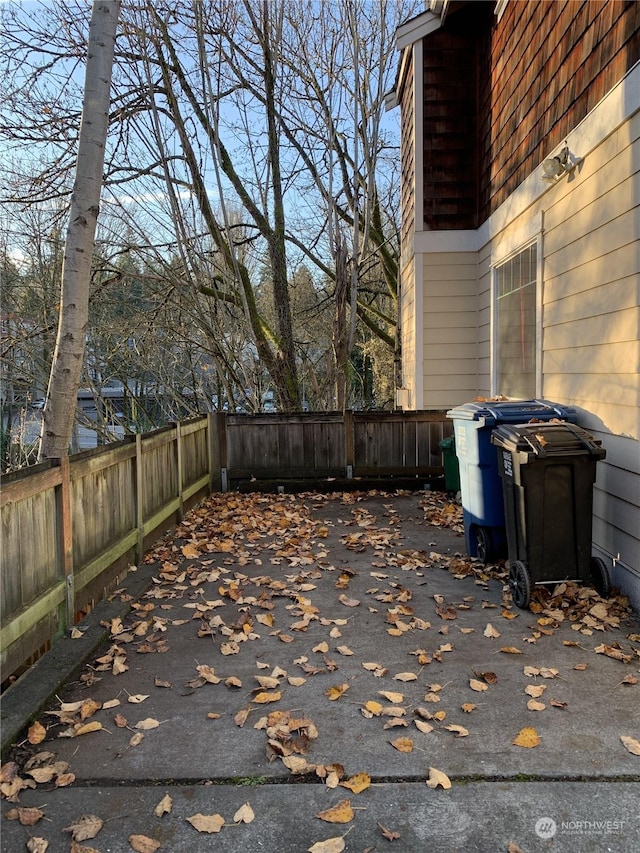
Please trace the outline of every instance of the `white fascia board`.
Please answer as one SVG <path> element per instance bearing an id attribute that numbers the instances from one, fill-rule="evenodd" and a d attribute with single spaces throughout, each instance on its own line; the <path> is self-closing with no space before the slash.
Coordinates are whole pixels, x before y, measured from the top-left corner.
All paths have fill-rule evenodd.
<path id="1" fill-rule="evenodd" d="M 396 44 L 396 49 L 400 51 L 439 29 L 442 24 L 442 20 L 441 16 L 430 11 L 426 11 L 398 27 L 395 32 Z"/>

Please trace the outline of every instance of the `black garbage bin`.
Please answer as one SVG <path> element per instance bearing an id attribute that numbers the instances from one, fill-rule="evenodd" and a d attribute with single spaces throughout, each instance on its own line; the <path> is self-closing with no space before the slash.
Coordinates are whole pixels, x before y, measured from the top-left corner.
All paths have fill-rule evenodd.
<path id="1" fill-rule="evenodd" d="M 499 473 L 502 481 L 509 560 L 509 580 L 514 604 L 525 609 L 530 603 L 532 585 L 552 583 L 569 580 L 593 584 L 601 595 L 606 596 L 609 591 L 609 579 L 603 560 L 591 556 L 593 491 L 597 461 L 605 457 L 605 451 L 589 432 L 573 424 L 564 422 L 517 425 L 502 425 L 493 430 L 490 441 L 497 447 Z"/>

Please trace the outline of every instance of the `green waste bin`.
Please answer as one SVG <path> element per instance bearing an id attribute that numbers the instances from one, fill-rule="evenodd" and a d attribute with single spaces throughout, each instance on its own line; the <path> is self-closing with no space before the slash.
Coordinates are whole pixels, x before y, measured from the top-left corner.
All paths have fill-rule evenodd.
<path id="1" fill-rule="evenodd" d="M 445 481 L 445 487 L 448 492 L 460 492 L 460 477 L 459 462 L 456 454 L 455 445 L 455 437 L 452 435 L 439 442 L 439 446 L 442 451 L 444 467 Z"/>
<path id="2" fill-rule="evenodd" d="M 499 472 L 502 481 L 509 560 L 509 583 L 514 603 L 519 608 L 526 609 L 530 602 L 532 585 L 555 583 L 568 580 L 593 584 L 601 595 L 608 596 L 609 580 L 604 561 L 591 555 L 592 538 L 593 486 L 595 481 L 597 461 L 605 457 L 605 451 L 590 433 L 576 425 L 564 422 L 517 425 L 501 425 L 493 430 L 490 441 L 496 446 Z"/>

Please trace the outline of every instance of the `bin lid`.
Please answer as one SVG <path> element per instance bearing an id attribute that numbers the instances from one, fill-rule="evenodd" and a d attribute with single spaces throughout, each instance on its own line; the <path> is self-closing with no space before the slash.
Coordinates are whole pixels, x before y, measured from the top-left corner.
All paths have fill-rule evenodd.
<path id="1" fill-rule="evenodd" d="M 574 424 L 564 422 L 560 423 L 546 423 L 515 425 L 501 425 L 492 431 L 491 442 L 512 452 L 521 452 L 528 453 L 530 457 L 568 456 L 587 455 L 593 459 L 604 459 L 606 452 L 600 442 L 584 429 Z"/>
<path id="2" fill-rule="evenodd" d="M 475 402 L 470 402 L 447 411 L 447 418 L 475 421 L 482 421 L 482 426 L 491 426 L 503 423 L 525 423 L 535 418 L 542 420 L 550 420 L 554 418 L 560 418 L 575 422 L 577 415 L 574 407 L 566 406 L 546 400 L 513 400 L 502 402 L 497 401 Z"/>

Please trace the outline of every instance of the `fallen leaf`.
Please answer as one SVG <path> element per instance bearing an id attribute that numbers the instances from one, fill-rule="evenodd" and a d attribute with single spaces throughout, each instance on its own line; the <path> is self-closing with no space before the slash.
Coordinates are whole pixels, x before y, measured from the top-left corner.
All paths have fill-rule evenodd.
<path id="1" fill-rule="evenodd" d="M 126 728 L 128 725 L 128 720 L 122 714 L 118 713 L 114 716 L 114 721 L 115 725 L 119 728 Z"/>
<path id="2" fill-rule="evenodd" d="M 344 799 L 331 808 L 316 814 L 316 817 L 324 821 L 334 823 L 347 823 L 354 819 L 354 812 L 350 804 L 350 799 Z"/>
<path id="3" fill-rule="evenodd" d="M 546 705 L 544 703 L 540 702 L 533 698 L 527 701 L 527 708 L 532 711 L 542 711 L 546 709 Z"/>
<path id="4" fill-rule="evenodd" d="M 469 731 L 464 727 L 460 725 L 454 724 L 449 725 L 444 727 L 444 728 L 456 734 L 457 737 L 465 737 L 469 735 Z"/>
<path id="5" fill-rule="evenodd" d="M 340 785 L 351 790 L 355 795 L 370 787 L 371 783 L 370 777 L 368 773 L 362 772 L 351 777 L 347 780 L 340 783 Z"/>
<path id="6" fill-rule="evenodd" d="M 623 662 L 629 664 L 633 659 L 633 655 L 624 653 L 621 649 L 614 646 L 608 646 L 604 644 L 600 645 L 593 650 L 598 654 L 603 654 L 609 657 Z"/>
<path id="7" fill-rule="evenodd" d="M 324 695 L 326 695 L 330 701 L 334 701 L 338 699 L 349 689 L 350 685 L 347 683 L 343 683 L 343 684 L 331 687 L 324 691 Z"/>
<path id="8" fill-rule="evenodd" d="M 166 794 L 156 806 L 154 810 L 154 814 L 156 817 L 160 817 L 171 812 L 173 803 L 172 797 L 170 795 Z"/>
<path id="9" fill-rule="evenodd" d="M 160 722 L 153 718 L 146 718 L 136 723 L 135 728 L 144 731 L 151 730 L 156 728 L 160 726 Z"/>
<path id="10" fill-rule="evenodd" d="M 188 559 L 196 559 L 201 556 L 201 553 L 194 543 L 188 543 L 182 547 L 182 554 Z"/>
<path id="11" fill-rule="evenodd" d="M 49 843 L 45 838 L 32 836 L 26 843 L 27 850 L 31 853 L 46 853 Z"/>
<path id="12" fill-rule="evenodd" d="M 133 704 L 137 704 L 141 703 L 147 699 L 150 695 L 138 694 L 134 695 L 128 695 L 128 702 Z"/>
<path id="13" fill-rule="evenodd" d="M 101 722 L 97 721 L 92 721 L 74 729 L 74 736 L 79 736 L 83 735 L 97 731 L 104 730 Z"/>
<path id="14" fill-rule="evenodd" d="M 204 833 L 218 833 L 225 824 L 224 818 L 220 814 L 204 815 L 200 813 L 199 813 L 185 819 L 199 832 Z"/>
<path id="15" fill-rule="evenodd" d="M 414 724 L 418 730 L 424 733 L 429 733 L 433 730 L 433 726 L 427 722 L 422 720 L 414 720 Z"/>
<path id="16" fill-rule="evenodd" d="M 377 824 L 383 835 L 388 841 L 393 841 L 399 839 L 401 836 L 399 832 L 390 830 L 386 828 L 378 822 Z"/>
<path id="17" fill-rule="evenodd" d="M 129 842 L 133 850 L 137 853 L 154 853 L 160 848 L 161 843 L 144 835 L 133 834 L 129 836 Z"/>
<path id="18" fill-rule="evenodd" d="M 528 685 L 524 692 L 528 695 L 533 698 L 539 698 L 544 692 L 548 687 L 545 685 Z"/>
<path id="19" fill-rule="evenodd" d="M 401 703 L 405 700 L 403 694 L 395 692 L 387 691 L 378 691 L 379 695 L 381 695 L 390 702 L 395 703 Z"/>
<path id="20" fill-rule="evenodd" d="M 102 819 L 95 815 L 84 815 L 75 822 L 64 828 L 63 831 L 72 833 L 72 839 L 79 842 L 94 838 L 100 831 L 104 823 Z"/>
<path id="21" fill-rule="evenodd" d="M 237 810 L 233 817 L 233 821 L 236 823 L 251 823 L 255 819 L 255 815 L 251 805 L 247 802 Z"/>
<path id="22" fill-rule="evenodd" d="M 518 734 L 512 743 L 515 745 L 526 748 L 533 748 L 538 746 L 541 742 L 541 740 L 534 728 L 528 727 L 524 727 Z"/>
<path id="23" fill-rule="evenodd" d="M 342 853 L 345 849 L 345 843 L 343 837 L 334 837 L 323 841 L 314 843 L 312 847 L 308 848 L 308 853 Z"/>
<path id="24" fill-rule="evenodd" d="M 315 652 L 324 654 L 328 652 L 329 648 L 328 644 L 327 643 L 323 641 L 313 648 L 312 651 Z"/>
<path id="25" fill-rule="evenodd" d="M 483 692 L 488 690 L 487 684 L 476 679 L 470 679 L 469 685 L 473 691 L 479 692 Z"/>
<path id="26" fill-rule="evenodd" d="M 265 691 L 257 694 L 252 700 L 257 704 L 266 704 L 278 701 L 280 700 L 282 695 L 280 691 Z"/>
<path id="27" fill-rule="evenodd" d="M 42 742 L 46 737 L 46 728 L 40 723 L 36 721 L 29 728 L 27 736 L 28 742 L 33 745 L 36 745 Z"/>
<path id="28" fill-rule="evenodd" d="M 507 849 L 507 853 L 523 853 L 522 849 L 516 844 L 513 842 L 509 842 Z"/>
<path id="29" fill-rule="evenodd" d="M 374 700 L 370 700 L 362 707 L 363 714 L 371 716 L 378 716 L 382 714 L 383 708 L 382 704 Z"/>
<path id="30" fill-rule="evenodd" d="M 129 741 L 129 746 L 134 747 L 140 744 L 144 740 L 145 736 L 143 732 L 138 732 L 132 736 Z"/>
<path id="31" fill-rule="evenodd" d="M 5 816 L 7 820 L 18 820 L 22 826 L 33 826 L 44 816 L 44 812 L 40 809 L 35 807 L 17 807 L 8 811 Z"/>
<path id="32" fill-rule="evenodd" d="M 397 750 L 401 752 L 408 753 L 413 751 L 413 741 L 409 738 L 405 737 L 401 737 L 393 741 L 388 742 Z"/>
<path id="33" fill-rule="evenodd" d="M 204 679 L 207 683 L 216 684 L 220 683 L 221 679 L 217 676 L 215 674 L 214 668 L 208 665 L 202 664 L 204 665 L 198 665 L 196 669 L 200 677 Z"/>
<path id="34" fill-rule="evenodd" d="M 360 601 L 349 597 L 342 593 L 338 598 L 338 599 L 344 606 L 352 608 L 360 605 Z"/>
<path id="35" fill-rule="evenodd" d="M 344 645 L 342 646 L 338 646 L 336 649 L 341 655 L 346 656 L 350 656 L 354 654 L 352 650 L 348 647 Z"/>
<path id="36" fill-rule="evenodd" d="M 490 638 L 499 638 L 502 634 L 490 624 L 492 623 L 488 623 L 483 633 L 485 637 Z"/>
<path id="37" fill-rule="evenodd" d="M 76 778 L 74 773 L 63 773 L 58 776 L 55 781 L 55 787 L 58 788 L 66 787 L 73 783 Z"/>
<path id="38" fill-rule="evenodd" d="M 429 770 L 429 777 L 426 782 L 427 786 L 434 789 L 439 786 L 445 789 L 451 789 L 451 782 L 448 776 L 443 772 L 435 768 L 430 767 Z"/>
<path id="39" fill-rule="evenodd" d="M 402 672 L 393 676 L 394 680 L 399 680 L 397 681 L 406 682 L 415 681 L 419 678 L 415 673 L 409 672 Z"/>
<path id="40" fill-rule="evenodd" d="M 499 651 L 503 653 L 510 654 L 522 654 L 523 652 L 517 648 L 515 647 L 502 647 Z"/>
<path id="41" fill-rule="evenodd" d="M 619 736 L 623 744 L 630 753 L 634 755 L 640 755 L 640 741 L 629 736 L 623 736 Z"/>

